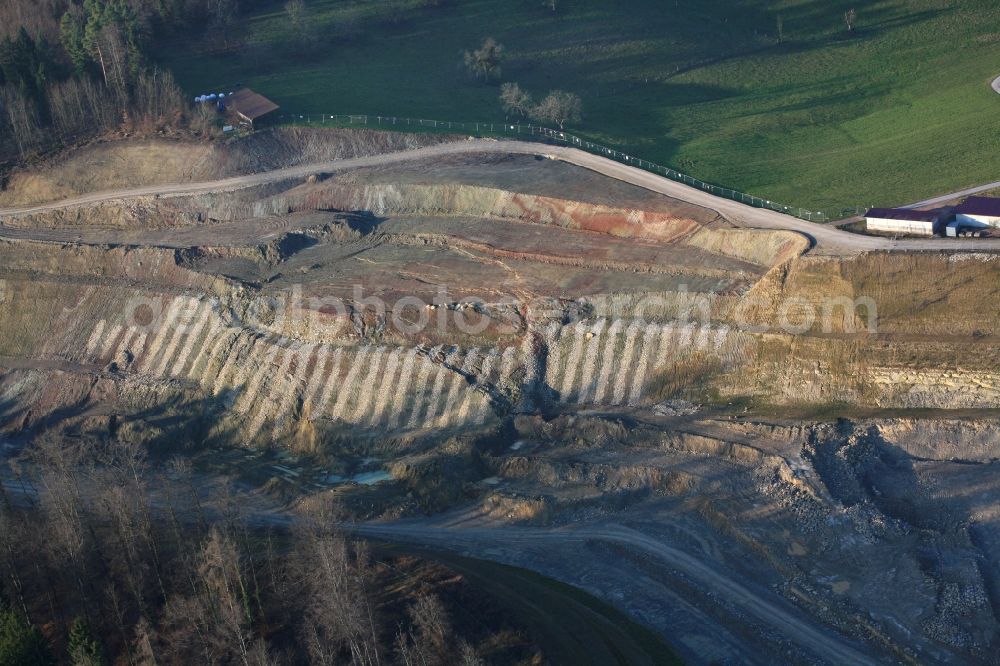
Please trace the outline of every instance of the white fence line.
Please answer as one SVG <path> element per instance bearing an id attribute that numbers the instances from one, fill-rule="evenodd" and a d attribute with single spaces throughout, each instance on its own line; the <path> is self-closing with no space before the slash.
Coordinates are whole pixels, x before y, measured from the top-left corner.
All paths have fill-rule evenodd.
<path id="1" fill-rule="evenodd" d="M 516 136 L 536 140 L 547 140 L 560 142 L 637 167 L 703 190 L 715 195 L 759 208 L 764 208 L 814 222 L 827 222 L 862 215 L 868 207 L 851 206 L 825 211 L 812 211 L 799 207 L 786 205 L 766 199 L 709 183 L 672 169 L 587 140 L 567 132 L 530 124 L 487 122 L 458 122 L 385 116 L 330 114 L 279 115 L 281 122 L 351 126 L 360 125 L 367 127 L 388 129 L 419 128 L 443 131 L 460 131 L 471 134 Z"/>

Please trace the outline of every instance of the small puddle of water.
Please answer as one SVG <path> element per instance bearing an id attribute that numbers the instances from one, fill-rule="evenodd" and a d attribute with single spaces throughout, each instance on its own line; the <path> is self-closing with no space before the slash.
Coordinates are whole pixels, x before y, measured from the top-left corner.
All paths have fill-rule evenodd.
<path id="1" fill-rule="evenodd" d="M 326 484 L 337 485 L 344 483 L 351 482 L 363 485 L 373 485 L 385 481 L 392 480 L 392 475 L 386 471 L 371 471 L 359 473 L 351 477 L 345 477 L 334 474 L 328 475 L 325 479 Z"/>
<path id="2" fill-rule="evenodd" d="M 362 485 L 373 485 L 380 482 L 390 480 L 392 478 L 391 474 L 386 471 L 374 471 L 357 474 L 351 480 Z"/>

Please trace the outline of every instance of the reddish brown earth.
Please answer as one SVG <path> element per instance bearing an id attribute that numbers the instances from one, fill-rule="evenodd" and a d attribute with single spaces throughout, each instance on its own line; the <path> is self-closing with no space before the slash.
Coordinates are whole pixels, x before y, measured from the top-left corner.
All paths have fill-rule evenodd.
<path id="1" fill-rule="evenodd" d="M 139 442 L 168 455 L 194 449 L 284 501 L 332 493 L 356 516 L 385 522 L 408 516 L 414 523 L 369 526 L 371 533 L 427 543 L 542 571 L 597 593 L 660 632 L 693 663 L 989 662 L 996 649 L 1000 552 L 995 461 L 1000 397 L 998 313 L 982 304 L 1000 299 L 1000 261 L 992 254 L 878 252 L 818 257 L 798 232 L 744 228 L 694 195 L 684 201 L 558 160 L 493 152 L 436 157 L 250 182 L 219 191 L 170 192 L 34 212 L 4 222 L 0 244 L 0 437 L 21 444 L 43 436 Z M 301 163 L 296 150 L 319 156 L 368 154 L 400 145 L 400 138 L 337 136 L 327 147 L 313 133 L 274 150 L 278 164 Z M 87 189 L 80 160 L 59 170 L 20 181 L 5 196 L 20 201 Z M 358 298 L 419 299 L 407 322 L 428 314 L 431 326 L 399 331 L 388 316 Z M 778 325 L 789 304 L 831 314 L 798 327 Z M 222 173 L 244 173 L 276 163 L 261 153 Z M 475 333 L 458 326 L 459 313 L 486 325 Z M 878 311 L 871 327 L 859 299 Z M 370 485 L 342 480 L 380 473 Z"/>

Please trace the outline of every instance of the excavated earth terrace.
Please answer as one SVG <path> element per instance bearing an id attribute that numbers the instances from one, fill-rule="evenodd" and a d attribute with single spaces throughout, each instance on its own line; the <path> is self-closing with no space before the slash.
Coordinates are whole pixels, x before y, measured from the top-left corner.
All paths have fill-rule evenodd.
<path id="1" fill-rule="evenodd" d="M 1000 262 L 997 255 L 881 252 L 836 257 L 807 255 L 808 241 L 792 232 L 738 228 L 718 213 L 543 156 L 491 154 L 456 155 L 344 170 L 225 192 L 126 199 L 10 218 L 0 228 L 0 438 L 17 445 L 41 434 L 138 440 L 154 449 L 231 461 L 228 471 L 260 482 L 279 504 L 317 493 L 335 493 L 365 524 L 370 536 L 414 541 L 533 568 L 597 593 L 658 631 L 691 663 L 853 662 L 991 663 L 1000 647 L 1000 339 L 997 335 Z M 242 150 L 173 146 L 159 171 L 136 167 L 133 185 L 273 168 L 313 155 L 325 159 L 416 147 L 395 135 L 280 132 L 252 139 L 271 161 Z M 79 182 L 80 157 L 52 176 L 20 174 L 0 201 L 22 203 L 98 188 L 110 178 L 97 165 L 91 184 Z M 122 145 L 123 161 L 156 147 Z M 98 155 L 112 165 L 115 146 L 102 146 Z"/>

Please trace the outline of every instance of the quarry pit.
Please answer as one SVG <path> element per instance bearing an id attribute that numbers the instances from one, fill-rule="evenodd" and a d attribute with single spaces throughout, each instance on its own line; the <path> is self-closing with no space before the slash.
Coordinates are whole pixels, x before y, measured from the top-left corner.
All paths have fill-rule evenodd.
<path id="1" fill-rule="evenodd" d="M 236 476 L 263 492 L 262 519 L 292 520 L 298 504 L 317 493 L 337 496 L 364 536 L 442 548 L 535 570 L 598 595 L 656 631 L 690 663 L 994 663 L 1000 642 L 1000 341 L 999 324 L 1000 258 L 988 245 L 978 252 L 825 249 L 794 229 L 755 229 L 697 195 L 672 197 L 556 158 L 542 145 L 535 154 L 472 149 L 413 156 L 412 151 L 467 143 L 462 137 L 281 129 L 220 145 L 157 142 L 100 144 L 43 171 L 15 175 L 0 196 L 0 208 L 28 208 L 117 187 L 164 187 L 162 192 L 4 215 L 0 229 L 0 435 L 8 458 L 35 436 L 132 440 L 163 456 L 189 455 L 213 474 Z M 303 171 L 227 189 L 196 191 L 168 187 L 291 168 Z M 310 164 L 340 161 L 359 165 L 313 171 Z"/>

